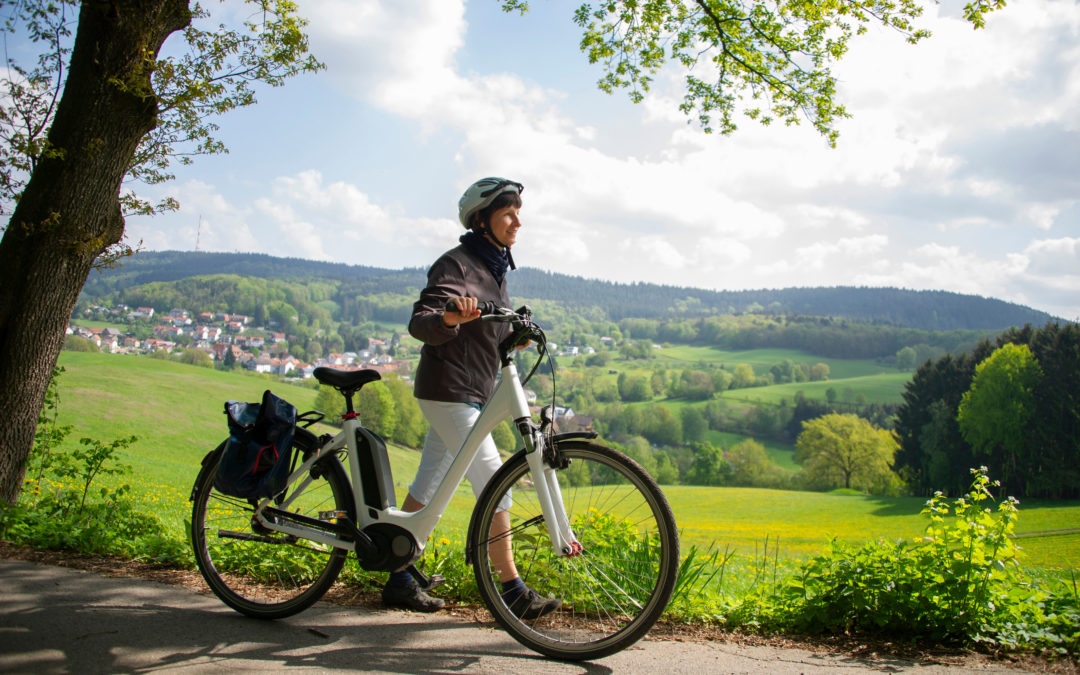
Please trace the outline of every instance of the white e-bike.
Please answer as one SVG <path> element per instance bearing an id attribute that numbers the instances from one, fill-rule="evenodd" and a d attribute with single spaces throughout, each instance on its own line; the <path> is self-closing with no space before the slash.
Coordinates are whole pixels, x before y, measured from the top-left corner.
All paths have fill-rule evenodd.
<path id="1" fill-rule="evenodd" d="M 408 569 L 425 590 L 441 580 L 423 575 L 414 565 L 483 440 L 505 418 L 514 422 L 525 445 L 496 472 L 478 499 L 467 531 L 465 557 L 473 565 L 479 592 L 496 621 L 520 643 L 550 657 L 571 660 L 597 659 L 625 648 L 643 637 L 663 612 L 673 592 L 679 565 L 679 538 L 670 506 L 657 484 L 637 463 L 615 450 L 596 443 L 592 432 L 555 433 L 550 414 L 541 414 L 540 424 L 533 421 L 513 358 L 517 347 L 533 341 L 543 357 L 547 350 L 544 334 L 526 307 L 516 310 L 486 306 L 481 320 L 508 322 L 512 330 L 500 346 L 501 376 L 494 391 L 428 505 L 413 513 L 396 508 L 392 475 L 383 440 L 360 423 L 353 404 L 354 393 L 380 376 L 376 371 L 317 368 L 314 377 L 344 394 L 346 407 L 341 433 L 317 437 L 306 428 L 324 416 L 314 411 L 300 415 L 293 443 L 293 468 L 285 488 L 273 498 L 257 500 L 227 496 L 214 489 L 214 474 L 225 444 L 207 454 L 193 490 L 191 531 L 197 565 L 213 592 L 229 606 L 251 617 L 279 619 L 307 609 L 332 586 L 351 551 L 365 570 L 384 571 Z M 489 561 L 488 548 L 508 536 L 521 579 L 543 596 L 562 599 L 561 608 L 539 618 L 519 619 L 501 598 L 498 578 Z M 509 529 L 492 528 L 493 518 L 509 510 Z"/>

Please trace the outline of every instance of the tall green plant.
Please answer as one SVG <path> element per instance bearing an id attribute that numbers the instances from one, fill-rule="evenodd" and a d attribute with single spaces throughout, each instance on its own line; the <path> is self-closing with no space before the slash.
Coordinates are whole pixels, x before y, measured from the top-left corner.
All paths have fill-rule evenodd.
<path id="1" fill-rule="evenodd" d="M 60 398 L 58 388 L 59 377 L 64 371 L 64 367 L 56 366 L 46 392 L 45 400 L 40 414 L 34 438 L 34 445 L 28 460 L 30 470 L 29 475 L 34 476 L 33 494 L 35 502 L 40 493 L 42 480 L 46 470 L 51 467 L 56 456 L 56 451 L 73 429 L 73 425 L 58 425 Z"/>
<path id="2" fill-rule="evenodd" d="M 130 472 L 131 467 L 116 461 L 116 453 L 137 441 L 136 435 L 117 439 L 107 444 L 98 440 L 84 437 L 79 440 L 81 446 L 69 452 L 58 456 L 59 460 L 53 470 L 59 478 L 73 480 L 79 486 L 80 492 L 77 496 L 79 513 L 86 509 L 86 501 L 92 484 L 96 478 L 108 475 L 123 475 Z M 102 497 L 107 497 L 110 492 L 108 488 L 101 488 L 100 493 Z M 128 491 L 129 486 L 125 485 L 118 489 L 122 492 Z"/>
<path id="3" fill-rule="evenodd" d="M 809 633 L 844 632 L 886 634 L 893 638 L 945 640 L 962 643 L 984 642 L 1010 646 L 1053 646 L 1074 652 L 1079 644 L 1076 593 L 1059 595 L 1027 578 L 1018 564 L 1019 550 L 1013 539 L 1017 518 L 1017 500 L 1006 498 L 993 507 L 992 484 L 984 468 L 974 469 L 970 492 L 951 501 L 938 492 L 922 512 L 930 520 L 923 537 L 915 541 L 878 541 L 851 548 L 833 539 L 829 552 L 805 563 L 800 572 L 787 580 L 775 594 L 748 599 L 755 611 L 742 610 L 741 614 L 758 616 L 763 627 Z"/>

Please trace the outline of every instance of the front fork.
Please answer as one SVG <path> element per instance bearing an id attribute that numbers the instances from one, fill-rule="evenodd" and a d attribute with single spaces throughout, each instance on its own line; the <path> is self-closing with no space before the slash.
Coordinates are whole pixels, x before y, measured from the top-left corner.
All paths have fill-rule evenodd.
<path id="1" fill-rule="evenodd" d="M 542 512 L 553 549 L 558 556 L 572 557 L 582 553 L 582 547 L 573 532 L 566 512 L 556 471 L 545 462 L 545 451 L 546 438 L 541 429 L 530 419 L 520 421 L 518 426 L 526 446 L 526 457 Z"/>

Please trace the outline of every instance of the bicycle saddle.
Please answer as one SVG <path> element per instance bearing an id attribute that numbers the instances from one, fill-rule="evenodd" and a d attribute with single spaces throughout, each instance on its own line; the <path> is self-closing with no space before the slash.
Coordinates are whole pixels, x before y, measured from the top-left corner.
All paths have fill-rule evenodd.
<path id="1" fill-rule="evenodd" d="M 368 369 L 348 371 L 325 367 L 318 367 L 313 371 L 313 375 L 319 382 L 343 391 L 356 391 L 366 384 L 381 379 L 381 374 L 377 370 Z"/>

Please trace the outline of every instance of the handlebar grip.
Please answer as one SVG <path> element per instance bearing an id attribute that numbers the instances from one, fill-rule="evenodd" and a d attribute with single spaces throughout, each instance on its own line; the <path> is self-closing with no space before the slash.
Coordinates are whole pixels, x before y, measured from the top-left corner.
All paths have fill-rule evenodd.
<path id="1" fill-rule="evenodd" d="M 495 314 L 498 307 L 496 303 L 492 301 L 481 301 L 477 304 L 482 316 Z M 443 311 L 456 313 L 459 312 L 457 305 L 453 300 L 447 300 Z"/>

